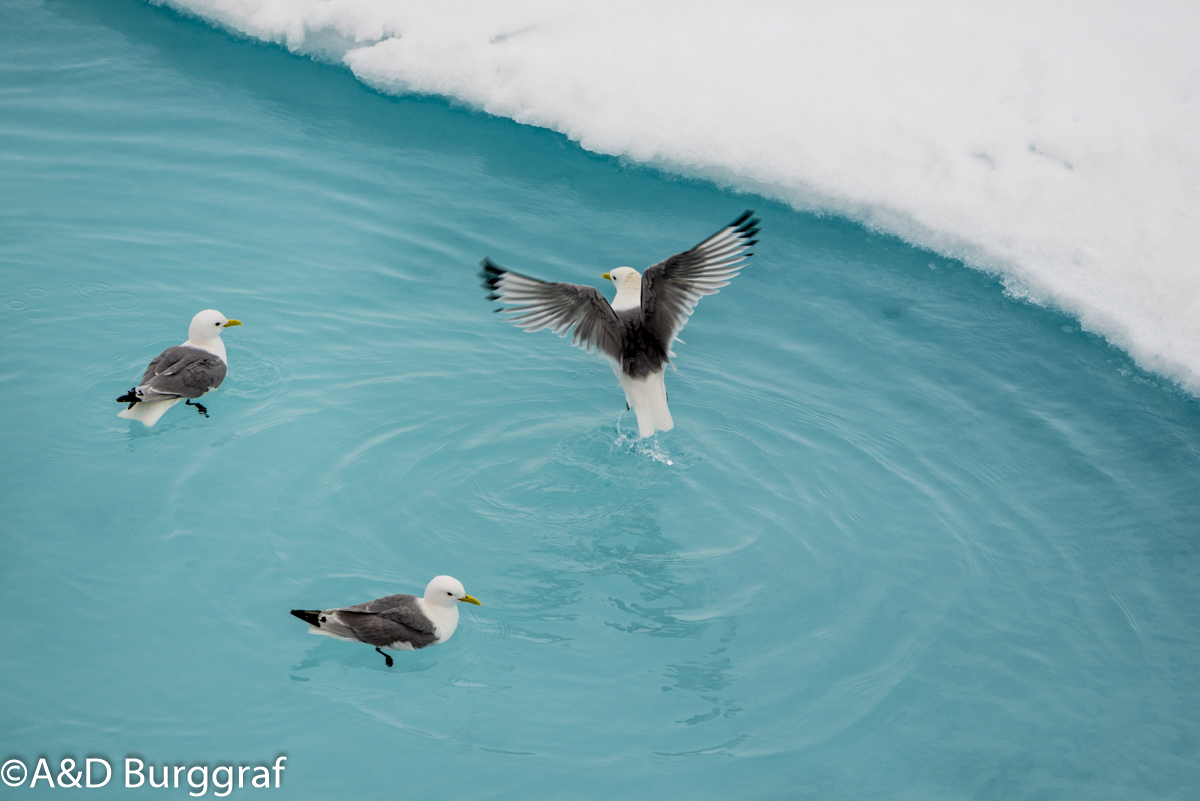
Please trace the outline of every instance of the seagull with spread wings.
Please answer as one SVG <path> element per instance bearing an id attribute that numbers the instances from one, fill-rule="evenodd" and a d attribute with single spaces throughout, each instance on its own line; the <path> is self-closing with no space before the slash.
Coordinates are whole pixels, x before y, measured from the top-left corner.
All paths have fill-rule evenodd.
<path id="1" fill-rule="evenodd" d="M 665 367 L 674 355 L 670 349 L 701 296 L 715 293 L 740 272 L 758 233 L 760 220 L 750 210 L 693 248 L 651 266 L 642 273 L 624 265 L 602 275 L 616 286 L 616 296 L 610 304 L 595 287 L 564 283 L 551 283 L 500 268 L 485 257 L 480 274 L 492 300 L 508 305 L 496 310 L 513 314 L 509 320 L 530 333 L 548 328 L 563 337 L 572 332 L 572 343 L 586 351 L 596 350 L 609 360 L 626 397 L 627 405 L 636 413 L 640 438 L 673 429 L 664 382 Z"/>

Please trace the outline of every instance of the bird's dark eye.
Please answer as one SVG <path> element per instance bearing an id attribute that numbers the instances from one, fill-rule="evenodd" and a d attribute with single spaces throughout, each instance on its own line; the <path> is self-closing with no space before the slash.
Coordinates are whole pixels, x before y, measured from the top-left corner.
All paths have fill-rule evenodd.
<path id="1" fill-rule="evenodd" d="M 218 323 L 214 323 L 215 326 L 219 327 L 221 325 L 218 321 Z"/>
<path id="2" fill-rule="evenodd" d="M 454 595 L 453 594 L 452 592 L 448 591 L 447 590 L 447 595 L 450 596 Z"/>

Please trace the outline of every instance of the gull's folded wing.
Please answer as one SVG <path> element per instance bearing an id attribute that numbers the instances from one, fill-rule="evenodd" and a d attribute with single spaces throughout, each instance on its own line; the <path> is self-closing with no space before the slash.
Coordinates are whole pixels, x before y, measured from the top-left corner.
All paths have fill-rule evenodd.
<path id="1" fill-rule="evenodd" d="M 384 646 L 397 642 L 406 642 L 419 649 L 433 643 L 436 638 L 433 624 L 420 610 L 413 595 L 393 595 L 350 607 L 332 610 L 332 617 L 362 642 L 378 646 Z"/>
<path id="2" fill-rule="evenodd" d="M 227 373 L 227 366 L 220 358 L 206 351 L 191 347 L 175 346 L 164 351 L 149 364 L 142 379 L 143 400 L 148 401 L 178 398 L 198 398 L 211 389 L 219 387 Z"/>

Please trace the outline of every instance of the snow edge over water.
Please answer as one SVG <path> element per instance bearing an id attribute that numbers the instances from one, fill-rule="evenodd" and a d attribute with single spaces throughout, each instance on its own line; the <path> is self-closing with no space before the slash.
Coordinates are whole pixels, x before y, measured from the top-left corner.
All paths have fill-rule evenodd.
<path id="1" fill-rule="evenodd" d="M 589 150 L 780 200 L 797 209 L 839 214 L 999 276 L 1012 294 L 1059 308 L 1131 355 L 1141 367 L 1169 378 L 1200 396 L 1200 74 L 1200 4 L 1161 1 L 1146 6 L 1052 2 L 890 4 L 882 2 L 746 2 L 731 16 L 726 7 L 658 0 L 581 5 L 532 0 L 495 4 L 466 0 L 427 4 L 383 0 L 150 0 L 294 52 L 346 65 L 360 80 L 386 93 L 440 94 L 501 117 L 560 132 Z"/>

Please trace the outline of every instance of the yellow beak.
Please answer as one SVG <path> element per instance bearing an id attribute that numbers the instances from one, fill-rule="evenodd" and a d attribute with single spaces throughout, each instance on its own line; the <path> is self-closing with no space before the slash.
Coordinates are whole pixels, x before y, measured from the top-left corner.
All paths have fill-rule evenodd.
<path id="1" fill-rule="evenodd" d="M 605 279 L 611 280 L 611 274 L 609 273 L 603 273 L 601 277 Z"/>
<path id="2" fill-rule="evenodd" d="M 469 595 L 464 595 L 459 601 L 473 604 L 482 606 L 481 602 Z"/>
<path id="3" fill-rule="evenodd" d="M 231 319 L 227 321 L 224 327 L 228 327 L 233 326 L 242 325 L 241 321 L 235 319 Z"/>

